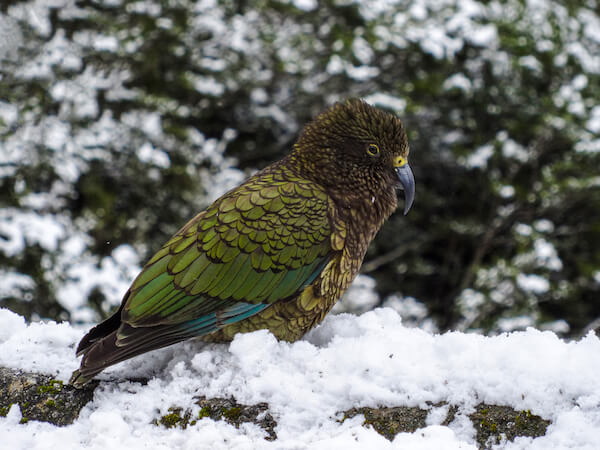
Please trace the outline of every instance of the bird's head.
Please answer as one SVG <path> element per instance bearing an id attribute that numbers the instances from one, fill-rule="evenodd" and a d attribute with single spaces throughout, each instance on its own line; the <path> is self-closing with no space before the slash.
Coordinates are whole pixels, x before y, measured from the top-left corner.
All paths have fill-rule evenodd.
<path id="1" fill-rule="evenodd" d="M 413 202 L 415 190 L 414 178 L 408 162 L 409 147 L 404 127 L 401 121 L 392 114 L 376 108 L 359 99 L 351 99 L 341 103 L 337 103 L 317 116 L 313 121 L 305 126 L 295 146 L 292 154 L 302 166 L 303 172 L 329 189 L 345 197 L 362 197 L 372 199 L 381 194 L 393 199 L 393 207 L 396 207 L 395 188 L 403 188 L 405 200 L 404 215 L 408 212 Z"/>

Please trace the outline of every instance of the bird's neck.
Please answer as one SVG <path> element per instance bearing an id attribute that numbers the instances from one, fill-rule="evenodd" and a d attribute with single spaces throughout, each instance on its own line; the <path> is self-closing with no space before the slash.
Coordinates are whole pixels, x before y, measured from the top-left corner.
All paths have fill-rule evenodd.
<path id="1" fill-rule="evenodd" d="M 315 158 L 313 154 L 308 157 L 302 152 L 293 152 L 281 161 L 282 165 L 291 170 L 299 177 L 310 180 L 322 186 L 325 191 L 336 205 L 342 220 L 356 228 L 353 233 L 362 240 L 370 241 L 386 219 L 393 213 L 397 206 L 397 198 L 395 188 L 392 183 L 385 179 L 383 175 L 374 173 L 364 181 L 364 174 L 342 173 L 338 170 L 332 173 L 330 161 L 324 158 Z"/>
<path id="2" fill-rule="evenodd" d="M 345 222 L 352 225 L 354 234 L 369 242 L 374 238 L 376 233 L 380 228 L 384 222 L 394 211 L 397 205 L 397 201 L 396 194 L 393 188 L 376 191 L 366 190 L 361 193 L 361 189 L 355 186 L 349 186 L 331 188 L 326 192 L 331 196 L 338 206 L 339 215 Z"/>

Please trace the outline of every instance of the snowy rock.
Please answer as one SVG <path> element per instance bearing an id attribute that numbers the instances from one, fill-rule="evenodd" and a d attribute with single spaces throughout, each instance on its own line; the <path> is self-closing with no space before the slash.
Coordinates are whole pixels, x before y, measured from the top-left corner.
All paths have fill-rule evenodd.
<path id="1" fill-rule="evenodd" d="M 65 448 L 134 448 L 343 448 L 478 448 L 483 419 L 472 419 L 493 410 L 481 405 L 503 405 L 519 422 L 534 414 L 551 423 L 544 436 L 507 439 L 493 435 L 497 449 L 562 449 L 570 442 L 578 448 L 595 448 L 600 430 L 600 388 L 596 382 L 600 364 L 600 340 L 592 332 L 579 341 L 565 342 L 549 331 L 528 330 L 491 337 L 453 332 L 440 335 L 405 327 L 396 311 L 385 307 L 357 316 L 345 314 L 331 316 L 302 340 L 292 344 L 278 341 L 266 330 L 237 336 L 231 344 L 206 344 L 190 341 L 132 359 L 103 372 L 92 397 L 71 425 L 62 428 L 34 420 L 22 420 L 11 407 L 4 410 L 6 417 L 0 419 L 0 434 L 16 448 L 38 449 L 61 445 Z M 73 350 L 84 331 L 64 323 L 38 323 L 27 325 L 16 316 L 3 310 L 0 316 L 0 329 L 9 330 L 0 337 L 0 365 L 14 372 L 20 370 L 52 376 L 47 391 L 73 391 L 65 382 L 78 363 Z M 269 433 L 254 421 L 233 425 L 226 420 L 214 420 L 198 399 L 235 399 L 224 418 L 245 412 L 241 405 L 267 404 L 278 439 L 268 441 Z M 369 426 L 368 415 L 386 410 L 398 412 L 397 408 L 411 408 L 431 414 L 417 430 L 397 433 L 391 442 L 377 432 L 375 421 Z M 177 411 L 189 421 L 188 426 L 160 427 L 161 419 L 178 422 Z M 252 416 L 259 422 L 267 412 Z M 352 418 L 348 412 L 354 407 L 358 413 Z"/>

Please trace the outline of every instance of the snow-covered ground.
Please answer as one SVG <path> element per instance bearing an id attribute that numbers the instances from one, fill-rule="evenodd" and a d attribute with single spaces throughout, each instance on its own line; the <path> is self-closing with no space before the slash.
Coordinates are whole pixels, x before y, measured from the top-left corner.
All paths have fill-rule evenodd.
<path id="1" fill-rule="evenodd" d="M 383 307 L 359 316 L 344 314 L 328 317 L 322 325 L 295 344 L 279 342 L 266 330 L 239 336 L 229 345 L 188 342 L 141 356 L 109 369 L 99 377 L 109 381 L 96 388 L 93 401 L 84 407 L 75 423 L 65 428 L 34 421 L 20 424 L 20 409 L 13 405 L 6 418 L 0 418 L 0 447 L 15 449 L 81 448 L 104 449 L 203 449 L 240 448 L 247 449 L 381 449 L 392 448 L 419 449 L 475 449 L 475 431 L 467 416 L 479 402 L 509 406 L 534 413 L 552 421 L 545 436 L 534 439 L 521 437 L 495 447 L 503 449 L 598 449 L 600 432 L 600 339 L 592 333 L 577 342 L 565 342 L 549 331 L 541 332 L 534 329 L 491 337 L 454 332 L 437 335 L 404 326 L 395 310 Z M 65 323 L 25 323 L 21 317 L 7 310 L 0 310 L 0 366 L 46 373 L 66 382 L 78 363 L 73 350 L 84 331 Z M 265 431 L 250 423 L 237 428 L 222 421 L 204 419 L 185 429 L 169 429 L 152 424 L 153 420 L 167 413 L 170 406 L 179 406 L 199 413 L 193 397 L 234 397 L 242 404 L 266 402 L 277 423 L 277 441 L 265 441 Z M 403 406 L 431 408 L 426 428 L 410 433 L 399 433 L 391 443 L 370 428 L 362 426 L 362 415 L 340 422 L 339 412 L 355 406 Z M 429 404 L 443 402 L 460 406 L 458 417 L 448 427 L 439 425 L 446 415 Z M 152 378 L 147 385 L 123 380 L 136 377 Z"/>

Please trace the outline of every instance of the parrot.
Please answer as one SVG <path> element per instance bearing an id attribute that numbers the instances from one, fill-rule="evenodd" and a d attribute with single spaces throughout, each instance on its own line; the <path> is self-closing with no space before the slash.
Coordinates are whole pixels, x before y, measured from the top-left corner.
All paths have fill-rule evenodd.
<path id="1" fill-rule="evenodd" d="M 229 342 L 237 334 L 267 329 L 279 340 L 294 342 L 323 320 L 357 275 L 369 244 L 385 221 L 398 207 L 398 190 L 403 190 L 405 216 L 412 206 L 415 193 L 415 180 L 408 162 L 409 147 L 403 123 L 396 115 L 373 106 L 361 99 L 353 98 L 334 104 L 319 114 L 302 129 L 289 154 L 261 170 L 219 198 L 189 221 L 150 258 L 125 294 L 118 310 L 111 316 L 91 329 L 80 341 L 75 354 L 82 357 L 79 369 L 73 372 L 70 383 L 80 388 L 107 367 L 144 353 L 193 338 L 209 342 Z"/>

